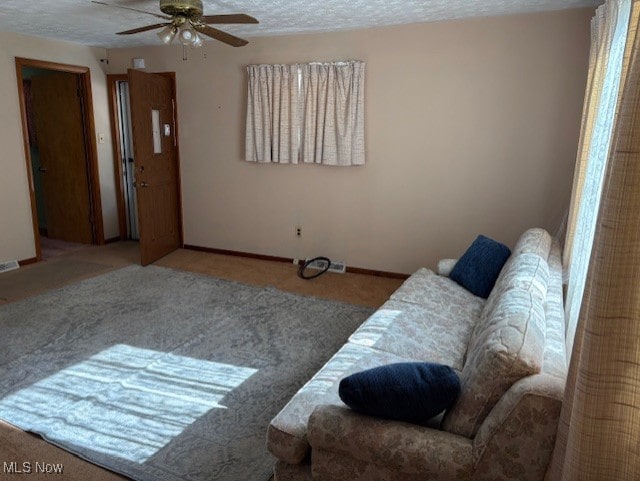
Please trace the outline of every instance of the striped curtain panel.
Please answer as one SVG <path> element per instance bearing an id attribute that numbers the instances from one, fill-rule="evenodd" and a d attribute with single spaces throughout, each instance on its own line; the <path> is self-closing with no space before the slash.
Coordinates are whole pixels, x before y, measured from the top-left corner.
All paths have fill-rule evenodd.
<path id="1" fill-rule="evenodd" d="M 360 61 L 331 63 L 316 63 L 300 65 L 302 77 L 303 119 L 301 126 L 301 158 L 303 162 L 342 166 L 361 165 L 365 164 L 364 129 L 364 85 L 365 63 Z"/>
<path id="2" fill-rule="evenodd" d="M 634 0 L 627 32 L 617 116 L 612 133 L 612 144 L 608 154 L 590 261 L 578 323 L 558 432 L 552 460 L 546 481 L 640 480 L 640 127 L 640 37 L 636 34 L 640 16 L 640 2 Z M 616 2 L 608 1 L 607 12 L 618 11 L 618 18 L 622 18 Z"/>
<path id="3" fill-rule="evenodd" d="M 298 84 L 298 67 L 294 65 L 252 65 L 247 67 L 248 79 L 248 90 L 245 143 L 245 160 L 256 162 L 298 163 L 299 139 L 297 128 L 300 122 L 299 115 L 300 110 Z"/>

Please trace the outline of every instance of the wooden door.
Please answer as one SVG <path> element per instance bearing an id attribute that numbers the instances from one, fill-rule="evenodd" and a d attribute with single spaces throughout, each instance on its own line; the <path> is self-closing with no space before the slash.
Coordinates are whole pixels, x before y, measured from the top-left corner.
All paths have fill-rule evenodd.
<path id="1" fill-rule="evenodd" d="M 177 140 L 175 134 L 173 89 L 171 79 L 162 75 L 145 73 L 135 70 L 128 70 L 129 84 L 137 205 L 142 265 L 150 264 L 181 246 L 181 219 L 179 189 L 179 173 L 177 155 Z"/>
<path id="2" fill-rule="evenodd" d="M 91 211 L 82 105 L 79 94 L 79 76 L 75 74 L 59 72 L 31 78 L 31 85 L 34 119 L 40 162 L 39 170 L 42 174 L 42 190 L 47 227 L 47 237 L 81 243 L 92 243 Z"/>

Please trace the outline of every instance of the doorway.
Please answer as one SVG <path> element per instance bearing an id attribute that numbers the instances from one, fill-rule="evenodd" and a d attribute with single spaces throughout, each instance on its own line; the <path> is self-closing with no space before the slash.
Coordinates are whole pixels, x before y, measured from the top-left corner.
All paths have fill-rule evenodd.
<path id="1" fill-rule="evenodd" d="M 36 259 L 43 260 L 43 244 L 52 246 L 55 252 L 83 244 L 104 244 L 97 162 L 97 151 L 94 136 L 93 112 L 90 85 L 90 74 L 88 68 L 20 58 L 16 58 L 16 70 L 22 119 L 24 143 L 31 202 Z"/>
<path id="2" fill-rule="evenodd" d="M 128 74 L 107 74 L 109 88 L 115 176 L 121 239 L 139 240 L 142 265 L 148 265 L 183 245 L 179 150 L 178 146 L 176 90 L 175 73 L 171 72 L 152 74 L 129 69 Z"/>
<path id="3" fill-rule="evenodd" d="M 137 198 L 135 188 L 135 172 L 133 146 L 129 88 L 129 84 L 128 80 L 116 80 L 114 86 L 115 90 L 117 114 L 115 120 L 118 124 L 119 138 L 114 140 L 119 143 L 120 151 L 122 176 L 121 180 L 123 192 L 125 231 L 121 233 L 121 237 L 132 240 L 140 240 L 137 211 Z"/>

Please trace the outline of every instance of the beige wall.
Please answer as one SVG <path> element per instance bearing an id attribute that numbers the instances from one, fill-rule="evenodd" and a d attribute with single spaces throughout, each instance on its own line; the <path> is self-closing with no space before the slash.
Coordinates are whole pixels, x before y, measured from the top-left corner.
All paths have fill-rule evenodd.
<path id="1" fill-rule="evenodd" d="M 15 65 L 15 57 L 21 57 L 89 67 L 91 74 L 96 130 L 105 133 L 107 142 L 98 145 L 99 174 L 101 187 L 104 229 L 107 238 L 119 235 L 114 185 L 114 175 L 105 74 L 98 59 L 106 57 L 106 51 L 65 42 L 60 42 L 16 34 L 0 32 L 0 90 L 2 94 L 0 107 L 0 261 L 29 259 L 35 256 L 35 252 L 27 172 L 23 143 Z"/>
<path id="2" fill-rule="evenodd" d="M 111 73 L 125 72 L 134 57 L 145 57 L 148 71 L 177 71 L 185 243 L 194 245 L 288 257 L 324 255 L 357 267 L 409 273 L 424 265 L 433 267 L 440 257 L 459 256 L 479 232 L 512 245 L 525 228 L 536 225 L 556 230 L 567 207 L 578 136 L 587 65 L 591 9 L 427 24 L 328 34 L 254 38 L 248 46 L 236 49 L 210 41 L 202 51 L 191 51 L 189 61 L 183 61 L 180 46 L 108 50 Z M 359 168 L 249 164 L 243 161 L 246 65 L 254 63 L 286 63 L 357 58 L 367 62 L 366 93 L 366 127 L 367 165 Z M 294 225 L 303 225 L 303 239 L 294 238 Z"/>

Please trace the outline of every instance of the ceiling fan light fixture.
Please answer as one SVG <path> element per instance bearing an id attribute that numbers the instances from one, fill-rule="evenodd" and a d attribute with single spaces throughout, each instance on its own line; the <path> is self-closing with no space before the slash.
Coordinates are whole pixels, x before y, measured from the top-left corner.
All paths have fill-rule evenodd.
<path id="1" fill-rule="evenodd" d="M 164 44 L 170 44 L 173 40 L 177 33 L 177 29 L 172 23 L 164 28 L 157 34 L 158 36 Z"/>
<path id="2" fill-rule="evenodd" d="M 180 41 L 184 46 L 188 46 L 193 44 L 196 36 L 197 35 L 190 22 L 186 22 L 180 27 L 180 31 L 178 35 Z"/>
<path id="3" fill-rule="evenodd" d="M 202 37 L 198 35 L 196 31 L 194 38 L 194 39 L 191 45 L 192 48 L 198 48 L 202 47 L 203 43 Z"/>
<path id="4" fill-rule="evenodd" d="M 101 1 L 92 0 L 92 3 L 114 7 L 149 15 L 162 19 L 165 23 L 157 23 L 116 33 L 119 35 L 127 35 L 136 34 L 158 29 L 162 29 L 157 35 L 164 44 L 169 45 L 177 35 L 183 47 L 199 48 L 203 46 L 205 37 L 209 37 L 233 47 L 240 47 L 246 45 L 248 41 L 211 26 L 211 24 L 258 24 L 258 20 L 251 16 L 243 13 L 233 14 L 203 15 L 203 9 L 202 0 L 160 0 L 160 14 L 121 5 L 115 5 Z"/>

